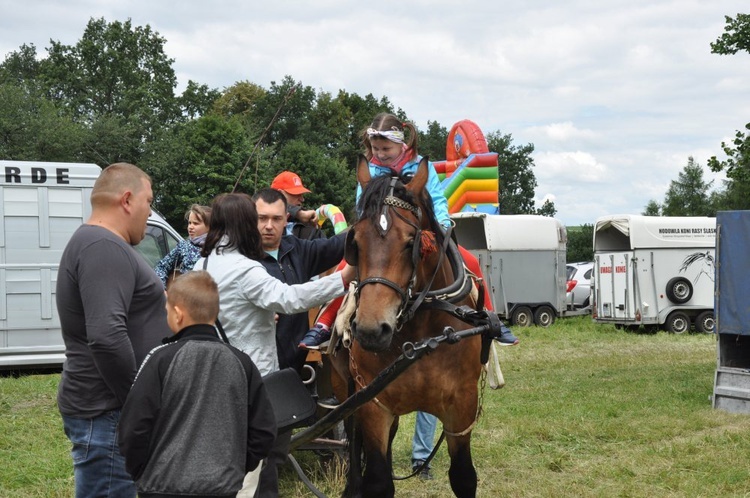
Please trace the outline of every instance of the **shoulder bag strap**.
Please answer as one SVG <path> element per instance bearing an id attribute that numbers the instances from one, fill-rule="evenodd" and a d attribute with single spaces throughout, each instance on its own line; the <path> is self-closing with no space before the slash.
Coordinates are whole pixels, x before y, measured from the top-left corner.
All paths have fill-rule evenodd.
<path id="1" fill-rule="evenodd" d="M 226 344 L 230 344 L 230 343 L 227 337 L 219 319 L 217 315 L 217 317 L 215 323 L 216 327 L 221 338 Z M 204 260 L 203 266 L 203 270 L 207 270 L 208 255 L 207 255 Z"/>

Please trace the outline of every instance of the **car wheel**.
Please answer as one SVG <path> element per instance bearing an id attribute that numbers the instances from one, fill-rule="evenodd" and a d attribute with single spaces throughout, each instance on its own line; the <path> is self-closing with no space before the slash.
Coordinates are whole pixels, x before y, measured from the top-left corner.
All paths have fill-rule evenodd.
<path id="1" fill-rule="evenodd" d="M 518 306 L 512 313 L 511 320 L 512 324 L 521 327 L 527 327 L 533 324 L 533 316 L 532 312 L 530 308 L 526 306 Z"/>
<path id="2" fill-rule="evenodd" d="M 555 312 L 550 306 L 544 305 L 536 309 L 534 313 L 534 323 L 539 326 L 544 327 L 548 327 L 554 323 L 555 319 Z"/>
<path id="3" fill-rule="evenodd" d="M 675 311 L 670 314 L 667 319 L 665 323 L 665 327 L 667 331 L 677 334 L 681 334 L 688 331 L 691 325 L 690 318 L 687 314 L 681 311 Z"/>
<path id="4" fill-rule="evenodd" d="M 695 321 L 695 328 L 697 332 L 710 334 L 715 332 L 715 324 L 714 315 L 713 311 L 704 311 L 698 315 Z"/>
<path id="5" fill-rule="evenodd" d="M 670 279 L 666 287 L 666 295 L 670 301 L 676 304 L 683 304 L 687 302 L 691 299 L 693 292 L 693 287 L 689 280 L 683 277 L 675 277 Z"/>

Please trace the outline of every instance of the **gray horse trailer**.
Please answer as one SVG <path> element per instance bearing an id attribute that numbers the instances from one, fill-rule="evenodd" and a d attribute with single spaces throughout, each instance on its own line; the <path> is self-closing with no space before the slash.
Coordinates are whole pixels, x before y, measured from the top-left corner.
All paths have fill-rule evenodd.
<path id="1" fill-rule="evenodd" d="M 458 242 L 478 258 L 493 300 L 495 311 L 499 316 L 518 326 L 528 326 L 532 324 L 550 326 L 557 317 L 566 315 L 566 255 L 567 233 L 562 222 L 554 218 L 535 215 L 497 215 L 474 212 L 460 212 L 452 215 Z"/>
<path id="2" fill-rule="evenodd" d="M 94 164 L 11 161 L 0 161 L 0 219 L 2 226 L 0 233 L 0 369 L 40 366 L 60 366 L 65 358 L 55 296 L 57 272 L 62 252 L 73 233 L 91 214 L 89 198 L 95 181 L 101 172 L 101 168 Z M 136 248 L 153 266 L 178 243 L 181 237 L 159 214 L 153 211 L 148 223 L 146 237 Z"/>

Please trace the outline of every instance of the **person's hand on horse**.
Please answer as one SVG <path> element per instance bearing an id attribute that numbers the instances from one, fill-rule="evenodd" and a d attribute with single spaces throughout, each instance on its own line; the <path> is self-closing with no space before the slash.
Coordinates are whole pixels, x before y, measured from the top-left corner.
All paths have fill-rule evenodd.
<path id="1" fill-rule="evenodd" d="M 349 287 L 349 283 L 356 278 L 357 274 L 356 270 L 356 266 L 352 266 L 347 263 L 341 271 L 340 271 L 344 285 L 347 289 Z"/>

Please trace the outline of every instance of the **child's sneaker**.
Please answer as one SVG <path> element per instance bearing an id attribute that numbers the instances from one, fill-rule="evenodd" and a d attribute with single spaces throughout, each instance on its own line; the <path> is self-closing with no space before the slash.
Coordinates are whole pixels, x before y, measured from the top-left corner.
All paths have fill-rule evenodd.
<path id="1" fill-rule="evenodd" d="M 501 331 L 500 336 L 495 339 L 502 344 L 500 345 L 510 346 L 518 344 L 519 340 L 505 324 L 501 322 Z"/>
<path id="2" fill-rule="evenodd" d="M 331 332 L 320 324 L 316 324 L 313 328 L 308 331 L 300 342 L 299 347 L 304 349 L 317 347 L 324 342 L 330 339 Z"/>

